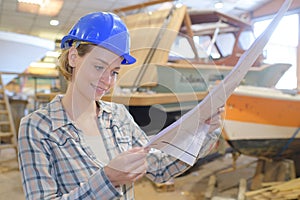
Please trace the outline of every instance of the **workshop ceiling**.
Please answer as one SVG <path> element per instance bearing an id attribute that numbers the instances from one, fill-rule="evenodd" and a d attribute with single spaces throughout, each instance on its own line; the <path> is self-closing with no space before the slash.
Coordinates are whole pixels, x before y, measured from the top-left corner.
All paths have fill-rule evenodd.
<path id="1" fill-rule="evenodd" d="M 40 37 L 42 38 L 54 40 L 59 39 L 66 34 L 73 24 L 82 16 L 88 13 L 98 11 L 110 11 L 127 6 L 150 2 L 145 0 L 69 0 L 40 0 L 40 2 L 51 2 L 54 6 L 44 9 L 48 15 L 54 15 L 52 16 L 42 15 L 38 7 L 30 9 L 31 14 L 20 10 L 28 9 L 28 6 L 23 4 L 19 4 L 17 0 L 0 0 L 0 31 L 12 32 Z M 180 2 L 192 9 L 215 9 L 214 7 L 215 3 L 223 1 L 224 5 L 219 10 L 226 13 L 233 14 L 238 16 L 244 13 L 250 12 L 270 1 L 271 0 L 182 0 Z M 60 21 L 58 26 L 51 26 L 49 23 L 53 19 Z M 58 14 L 51 12 L 58 10 Z M 160 4 L 155 6 L 157 7 L 165 4 Z M 116 13 L 121 14 L 125 13 Z M 22 0 L 25 1 L 29 0 Z"/>

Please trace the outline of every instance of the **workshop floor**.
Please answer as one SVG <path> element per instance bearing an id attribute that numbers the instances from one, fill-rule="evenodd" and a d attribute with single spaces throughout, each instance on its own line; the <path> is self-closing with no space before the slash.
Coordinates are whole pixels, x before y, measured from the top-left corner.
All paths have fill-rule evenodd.
<path id="1" fill-rule="evenodd" d="M 241 178 L 249 180 L 253 177 L 256 165 L 256 159 L 245 156 L 240 156 L 236 162 L 236 167 L 234 170 L 232 167 L 233 160 L 230 154 L 226 154 L 215 160 L 202 165 L 196 168 L 193 168 L 185 175 L 174 179 L 174 185 L 169 185 L 169 188 L 165 185 L 159 187 L 151 182 L 146 178 L 141 180 L 136 183 L 135 195 L 137 200 L 151 200 L 155 199 L 170 200 L 202 200 L 208 187 L 208 180 L 211 175 L 216 175 L 217 181 L 217 191 L 215 191 L 214 196 L 218 196 L 230 199 L 236 199 L 238 191 L 238 185 Z M 21 180 L 18 168 L 17 161 L 15 160 L 0 165 L 0 200 L 5 200 L 9 199 L 18 200 L 25 200 L 22 189 Z M 1 159 L 14 156 L 14 152 L 12 151 L 2 150 L 0 156 Z"/>

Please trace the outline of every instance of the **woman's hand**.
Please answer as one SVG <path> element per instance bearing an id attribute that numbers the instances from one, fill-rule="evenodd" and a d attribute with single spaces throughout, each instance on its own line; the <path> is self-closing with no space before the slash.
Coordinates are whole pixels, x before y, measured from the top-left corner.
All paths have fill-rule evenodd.
<path id="1" fill-rule="evenodd" d="M 222 107 L 218 109 L 218 112 L 209 119 L 208 119 L 204 122 L 209 125 L 210 125 L 209 130 L 208 132 L 210 132 L 208 133 L 212 132 L 221 126 L 221 124 L 222 120 L 221 115 L 224 113 L 225 109 L 226 108 Z"/>
<path id="2" fill-rule="evenodd" d="M 111 182 L 114 186 L 119 186 L 125 184 L 131 183 L 143 177 L 146 173 L 147 167 L 147 163 L 146 158 L 149 150 L 141 147 L 137 147 L 129 150 L 120 154 L 112 160 L 110 162 L 108 165 L 104 167 L 104 171 L 107 176 Z"/>

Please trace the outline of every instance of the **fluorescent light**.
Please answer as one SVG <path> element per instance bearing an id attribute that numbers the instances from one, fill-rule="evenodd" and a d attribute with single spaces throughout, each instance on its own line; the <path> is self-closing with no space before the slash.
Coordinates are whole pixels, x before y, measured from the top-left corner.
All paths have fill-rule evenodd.
<path id="1" fill-rule="evenodd" d="M 214 5 L 214 6 L 216 9 L 220 9 L 223 8 L 224 5 L 223 2 L 216 2 Z"/>
<path id="2" fill-rule="evenodd" d="M 51 20 L 50 23 L 51 26 L 55 26 L 59 25 L 59 21 L 57 20 Z"/>

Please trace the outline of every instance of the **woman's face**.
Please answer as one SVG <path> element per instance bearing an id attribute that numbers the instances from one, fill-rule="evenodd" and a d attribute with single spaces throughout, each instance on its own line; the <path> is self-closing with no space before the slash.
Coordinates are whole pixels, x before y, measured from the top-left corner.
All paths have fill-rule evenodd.
<path id="1" fill-rule="evenodd" d="M 120 65 L 123 59 L 117 55 L 101 47 L 97 46 L 91 50 L 91 52 L 82 57 L 77 56 L 76 59 L 74 76 L 72 82 L 74 82 L 73 90 L 78 90 L 82 96 L 87 98 L 90 100 L 99 100 L 106 93 L 112 88 L 117 78 L 118 72 L 120 69 Z"/>

